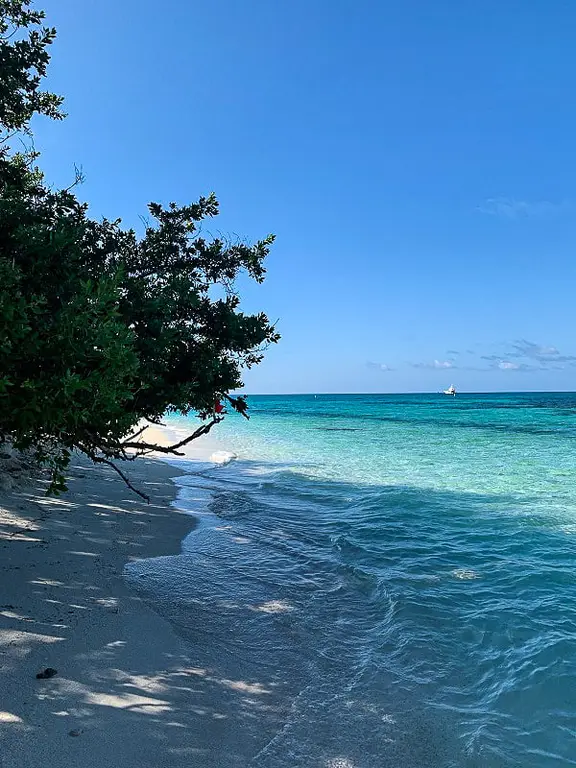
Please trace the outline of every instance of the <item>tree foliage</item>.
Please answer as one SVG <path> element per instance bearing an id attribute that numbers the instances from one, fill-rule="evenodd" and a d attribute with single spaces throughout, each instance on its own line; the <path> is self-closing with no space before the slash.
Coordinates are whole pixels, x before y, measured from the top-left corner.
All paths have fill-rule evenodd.
<path id="1" fill-rule="evenodd" d="M 9 147 L 14 131 L 28 131 L 30 118 L 37 113 L 60 119 L 61 98 L 40 90 L 55 30 L 41 27 L 44 14 L 29 9 L 29 0 L 0 0 L 0 437 L 11 439 L 18 448 L 30 448 L 54 470 L 53 490 L 63 487 L 63 472 L 74 449 L 79 449 L 97 462 L 127 457 L 129 448 L 140 452 L 153 449 L 137 426 L 143 419 L 156 424 L 166 412 L 196 413 L 205 421 L 188 440 L 210 429 L 221 417 L 213 412 L 215 402 L 222 399 L 245 415 L 246 401 L 229 394 L 241 386 L 241 370 L 259 363 L 265 346 L 279 338 L 265 314 L 244 315 L 233 285 L 242 271 L 260 283 L 265 275 L 264 262 L 274 238 L 270 236 L 254 245 L 204 239 L 199 228 L 202 221 L 218 214 L 218 204 L 213 194 L 185 206 L 149 204 L 150 221 L 141 236 L 118 221 L 92 219 L 72 188 L 53 191 L 36 166 L 36 153 L 16 153 Z M 220 286 L 220 298 L 214 298 L 214 286 Z"/>

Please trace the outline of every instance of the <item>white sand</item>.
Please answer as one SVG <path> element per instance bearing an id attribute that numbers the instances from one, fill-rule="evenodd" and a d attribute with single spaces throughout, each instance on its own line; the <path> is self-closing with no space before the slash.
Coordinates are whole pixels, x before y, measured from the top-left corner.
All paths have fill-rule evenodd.
<path id="1" fill-rule="evenodd" d="M 0 500 L 0 767 L 5 768 L 158 768 L 169 766 L 233 768 L 249 762 L 228 719 L 237 697 L 251 692 L 255 707 L 258 702 L 250 683 L 229 675 L 222 680 L 216 671 L 198 665 L 198 655 L 175 634 L 170 626 L 127 587 L 122 576 L 123 565 L 131 559 L 179 552 L 181 539 L 193 528 L 194 520 L 169 506 L 177 490 L 169 478 L 178 472 L 162 461 L 143 459 L 129 465 L 131 478 L 153 497 L 149 506 L 129 491 L 111 470 L 78 460 L 73 463 L 70 491 L 59 499 L 44 497 L 45 482 L 38 479 L 25 488 L 4 492 Z M 49 680 L 36 680 L 36 672 L 53 666 L 59 673 Z"/>

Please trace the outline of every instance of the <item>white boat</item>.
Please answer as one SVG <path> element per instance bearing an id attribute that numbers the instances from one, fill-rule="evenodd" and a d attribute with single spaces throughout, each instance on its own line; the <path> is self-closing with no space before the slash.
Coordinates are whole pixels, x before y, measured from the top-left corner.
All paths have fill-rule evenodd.
<path id="1" fill-rule="evenodd" d="M 443 394 L 450 396 L 455 396 L 456 394 L 456 390 L 453 384 L 447 390 L 443 390 Z"/>

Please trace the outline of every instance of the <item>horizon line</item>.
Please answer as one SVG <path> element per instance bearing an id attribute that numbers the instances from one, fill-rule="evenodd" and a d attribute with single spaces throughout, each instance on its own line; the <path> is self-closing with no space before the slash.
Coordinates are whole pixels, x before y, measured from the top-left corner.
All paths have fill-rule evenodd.
<path id="1" fill-rule="evenodd" d="M 316 391 L 300 392 L 240 392 L 244 396 L 250 397 L 295 396 L 350 396 L 379 395 L 415 395 L 420 394 L 425 395 L 444 394 L 443 390 L 420 390 L 416 391 L 403 391 L 387 392 L 375 391 L 353 392 Z M 457 395 L 520 394 L 576 394 L 576 389 L 556 390 L 527 390 L 471 390 L 457 391 Z"/>

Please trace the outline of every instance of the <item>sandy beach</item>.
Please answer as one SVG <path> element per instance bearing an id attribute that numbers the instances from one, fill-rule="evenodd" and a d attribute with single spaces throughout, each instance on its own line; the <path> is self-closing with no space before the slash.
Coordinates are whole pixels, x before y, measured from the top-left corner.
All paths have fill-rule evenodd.
<path id="1" fill-rule="evenodd" d="M 194 527 L 194 518 L 171 507 L 177 491 L 170 478 L 181 473 L 163 461 L 144 459 L 130 465 L 130 478 L 153 498 L 148 505 L 136 496 L 108 468 L 96 467 L 81 459 L 73 462 L 68 492 L 59 498 L 45 497 L 46 480 L 37 479 L 1 495 L 0 502 L 0 765 L 5 768 L 139 766 L 245 766 L 243 755 L 227 751 L 227 713 L 237 697 L 256 692 L 247 681 L 220 678 L 209 669 L 198 667 L 197 658 L 166 622 L 128 588 L 122 575 L 124 565 L 132 559 L 179 553 L 181 539 Z M 53 677 L 38 680 L 36 675 L 49 667 L 58 671 Z"/>

